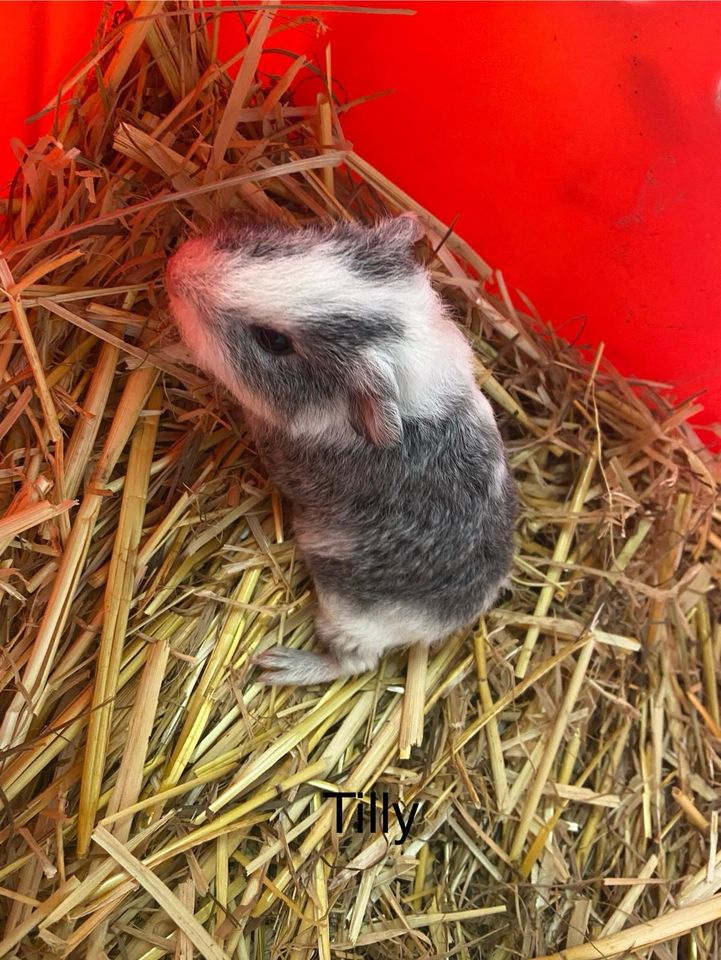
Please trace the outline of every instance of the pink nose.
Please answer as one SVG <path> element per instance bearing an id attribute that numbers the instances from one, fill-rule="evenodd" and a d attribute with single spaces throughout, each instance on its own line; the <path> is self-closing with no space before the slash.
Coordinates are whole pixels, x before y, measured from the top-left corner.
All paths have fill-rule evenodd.
<path id="1" fill-rule="evenodd" d="M 182 243 L 169 259 L 166 267 L 165 276 L 166 288 L 171 296 L 191 295 L 196 281 L 205 277 L 212 262 L 211 250 L 206 241 L 201 238 L 192 238 Z"/>
<path id="2" fill-rule="evenodd" d="M 165 276 L 165 285 L 168 292 L 171 296 L 177 296 L 178 292 L 174 277 L 174 262 L 172 258 L 166 267 Z"/>

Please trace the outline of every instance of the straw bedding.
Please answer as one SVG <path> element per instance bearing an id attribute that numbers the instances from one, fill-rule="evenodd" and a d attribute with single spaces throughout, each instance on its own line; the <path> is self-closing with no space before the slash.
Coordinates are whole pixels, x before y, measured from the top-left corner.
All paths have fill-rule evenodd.
<path id="1" fill-rule="evenodd" d="M 686 424 L 694 403 L 675 406 L 659 387 L 621 379 L 598 353 L 592 363 L 511 306 L 503 283 L 471 249 L 357 156 L 342 136 L 343 105 L 327 95 L 312 107 L 295 106 L 289 90 L 317 68 L 290 55 L 279 77 L 257 73 L 262 47 L 283 48 L 283 30 L 307 10 L 244 9 L 248 44 L 226 65 L 215 54 L 219 19 L 213 9 L 137 2 L 124 22 L 104 25 L 92 54 L 62 90 L 55 135 L 20 153 L 0 256 L 0 747 L 0 957 L 218 958 L 319 957 L 527 958 L 563 951 L 568 960 L 615 956 L 712 958 L 721 955 L 721 854 L 717 847 L 721 728 L 719 701 L 721 517 L 715 505 L 718 467 Z M 378 674 L 309 690 L 261 687 L 249 657 L 270 645 L 312 643 L 312 593 L 280 500 L 270 487 L 234 404 L 194 370 L 169 332 L 162 283 L 163 261 L 184 233 L 229 206 L 283 221 L 345 217 L 371 220 L 383 212 L 416 209 L 428 231 L 422 254 L 478 353 L 478 379 L 500 415 L 523 502 L 511 593 L 497 610 L 424 660 L 417 652 L 388 660 Z M 404 844 L 392 817 L 387 835 L 355 830 L 355 801 L 346 801 L 342 833 L 336 833 L 334 790 L 369 793 L 420 809 Z"/>

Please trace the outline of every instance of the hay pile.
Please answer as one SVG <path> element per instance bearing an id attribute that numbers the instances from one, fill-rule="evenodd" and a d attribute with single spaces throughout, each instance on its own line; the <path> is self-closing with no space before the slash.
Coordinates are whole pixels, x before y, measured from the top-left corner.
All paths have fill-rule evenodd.
<path id="1" fill-rule="evenodd" d="M 651 385 L 624 381 L 597 355 L 594 364 L 511 308 L 501 276 L 493 298 L 490 269 L 424 210 L 426 259 L 477 351 L 479 380 L 502 418 L 523 502 L 512 596 L 472 634 L 455 637 L 425 663 L 405 655 L 387 661 L 379 674 L 310 690 L 260 687 L 248 659 L 269 645 L 312 642 L 312 593 L 285 522 L 235 406 L 187 364 L 168 330 L 161 276 L 166 256 L 191 224 L 203 225 L 219 209 L 236 205 L 282 221 L 355 217 L 419 207 L 352 152 L 341 131 L 343 106 L 327 96 L 312 108 L 294 106 L 289 90 L 313 67 L 290 55 L 284 76 L 257 74 L 262 46 L 283 47 L 283 31 L 300 12 L 245 12 L 249 42 L 228 65 L 216 60 L 218 17 L 212 9 L 138 2 L 129 21 L 106 27 L 92 55 L 66 86 L 56 134 L 24 152 L 10 199 L 0 262 L 0 723 L 1 767 L 0 957 L 212 958 L 319 957 L 527 958 L 564 949 L 569 960 L 622 956 L 712 958 L 721 952 L 721 854 L 717 850 L 721 728 L 718 693 L 721 544 L 714 464 L 685 423 L 694 405 L 675 406 Z M 346 803 L 344 831 L 335 832 L 335 803 L 323 790 L 374 791 L 420 809 L 407 841 L 355 829 L 355 804 Z"/>

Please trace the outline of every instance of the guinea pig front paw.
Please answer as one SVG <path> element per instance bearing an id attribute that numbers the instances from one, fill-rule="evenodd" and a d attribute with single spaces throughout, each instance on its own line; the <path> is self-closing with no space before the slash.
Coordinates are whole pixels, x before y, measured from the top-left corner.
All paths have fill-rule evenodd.
<path id="1" fill-rule="evenodd" d="M 286 647 L 274 647 L 253 658 L 252 663 L 260 667 L 263 671 L 257 679 L 262 683 L 280 685 L 306 685 L 331 681 L 342 675 L 343 671 L 338 662 L 331 656 L 310 651 L 304 651 Z"/>

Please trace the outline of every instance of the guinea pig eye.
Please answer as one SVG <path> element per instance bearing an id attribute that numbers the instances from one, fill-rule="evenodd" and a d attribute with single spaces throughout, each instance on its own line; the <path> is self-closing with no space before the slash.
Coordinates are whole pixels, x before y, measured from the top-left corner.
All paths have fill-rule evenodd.
<path id="1" fill-rule="evenodd" d="M 274 355 L 284 355 L 294 352 L 293 344 L 289 337 L 282 333 L 271 328 L 262 326 L 253 326 L 250 328 L 253 336 L 256 341 L 263 350 Z"/>

